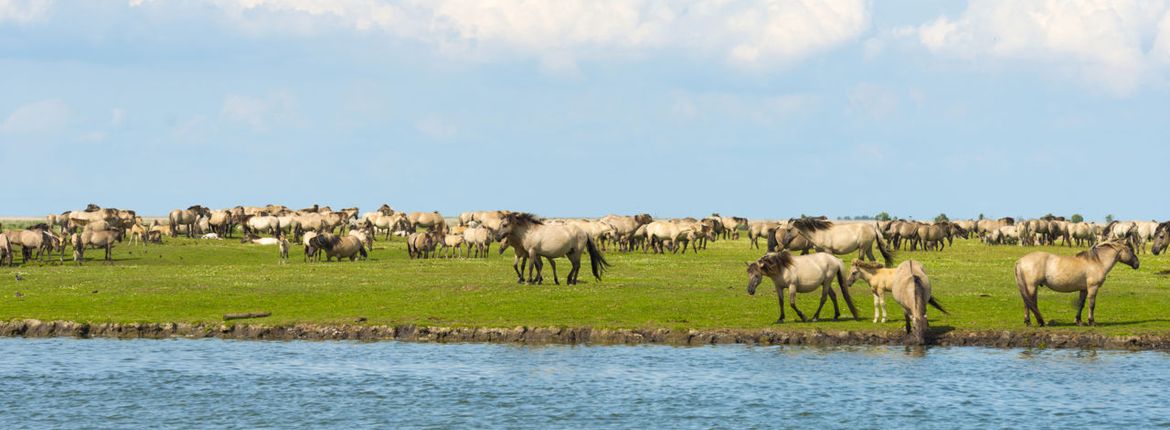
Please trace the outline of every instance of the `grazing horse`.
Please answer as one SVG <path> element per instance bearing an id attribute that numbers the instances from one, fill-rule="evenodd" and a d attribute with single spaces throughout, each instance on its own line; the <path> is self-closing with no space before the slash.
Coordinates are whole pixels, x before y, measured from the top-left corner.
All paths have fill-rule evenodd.
<path id="1" fill-rule="evenodd" d="M 1081 315 L 1087 297 L 1089 305 L 1088 325 L 1095 325 L 1095 302 L 1097 293 L 1113 266 L 1119 261 L 1135 269 L 1139 268 L 1140 263 L 1129 242 L 1103 242 L 1074 256 L 1062 256 L 1040 251 L 1029 253 L 1017 261 L 1015 268 L 1016 281 L 1025 305 L 1025 325 L 1031 325 L 1030 315 L 1035 315 L 1038 325 L 1043 327 L 1045 323 L 1038 309 L 1037 298 L 1039 286 L 1046 286 L 1056 292 L 1080 292 L 1077 307 L 1076 324 L 1081 326 Z"/>
<path id="2" fill-rule="evenodd" d="M 925 335 L 928 324 L 926 316 L 926 307 L 928 303 L 944 314 L 947 313 L 933 297 L 931 293 L 931 284 L 920 263 L 914 260 L 907 260 L 900 264 L 895 270 L 891 280 L 891 291 L 894 298 L 903 307 L 906 333 L 911 336 L 914 344 L 920 345 L 925 343 Z"/>
<path id="3" fill-rule="evenodd" d="M 1159 255 L 1167 246 L 1170 241 L 1170 221 L 1166 221 L 1158 225 L 1154 234 L 1153 243 L 1151 251 L 1154 255 Z"/>
<path id="4" fill-rule="evenodd" d="M 837 225 L 823 218 L 804 217 L 790 221 L 788 230 L 781 243 L 786 248 L 797 236 L 804 237 L 818 251 L 823 251 L 842 256 L 858 250 L 859 258 L 867 258 L 871 261 L 876 261 L 872 249 L 875 243 L 887 266 L 893 266 L 893 257 L 875 225 L 866 223 L 841 224 Z M 769 237 L 768 249 L 775 249 L 775 237 Z"/>
<path id="5" fill-rule="evenodd" d="M 768 247 L 767 252 L 777 252 L 781 250 L 787 250 L 793 252 L 800 251 L 801 255 L 806 255 L 815 249 L 805 237 L 797 235 L 782 249 L 776 249 L 788 233 L 790 227 L 783 225 L 768 231 Z"/>
<path id="6" fill-rule="evenodd" d="M 355 260 L 360 256 L 363 260 L 369 257 L 360 238 L 356 236 L 337 236 L 327 232 L 320 234 L 313 238 L 313 246 L 318 249 L 324 251 L 327 263 L 335 257 L 340 261 L 344 258 L 348 258 L 351 262 Z"/>
<path id="7" fill-rule="evenodd" d="M 810 255 L 792 256 L 787 250 L 779 253 L 768 253 L 756 261 L 748 263 L 747 271 L 749 278 L 747 289 L 748 295 L 754 295 L 757 287 L 764 276 L 768 276 L 775 286 L 779 302 L 780 315 L 775 323 L 780 324 L 785 320 L 784 299 L 784 290 L 787 289 L 790 305 L 802 321 L 807 321 L 804 314 L 800 311 L 795 302 L 797 293 L 807 293 L 822 289 L 820 303 L 813 317 L 814 322 L 818 319 L 827 297 L 832 300 L 834 308 L 834 320 L 839 319 L 840 313 L 836 295 L 832 289 L 833 278 L 836 278 L 844 300 L 854 318 L 858 319 L 857 312 L 846 287 L 844 265 L 840 259 L 827 253 L 818 253 Z"/>
<path id="8" fill-rule="evenodd" d="M 542 279 L 536 261 L 541 257 L 547 258 L 553 271 L 554 282 L 559 284 L 556 273 L 555 258 L 564 256 L 568 258 L 572 266 L 566 278 L 569 285 L 578 284 L 581 254 L 588 252 L 590 258 L 592 275 L 598 280 L 609 265 L 590 237 L 584 231 L 569 225 L 546 225 L 533 215 L 526 213 L 511 213 L 504 216 L 496 232 L 497 240 L 506 238 L 511 246 L 527 254 L 530 258 L 528 269 L 530 283 L 540 283 Z M 538 271 L 533 277 L 534 270 Z"/>
<path id="9" fill-rule="evenodd" d="M 194 237 L 195 226 L 201 218 L 209 217 L 210 213 L 209 209 L 200 205 L 194 205 L 185 210 L 179 209 L 171 211 L 168 216 L 169 222 L 172 227 L 171 235 L 174 237 L 178 234 L 178 226 L 183 225 L 187 226 L 187 237 Z"/>

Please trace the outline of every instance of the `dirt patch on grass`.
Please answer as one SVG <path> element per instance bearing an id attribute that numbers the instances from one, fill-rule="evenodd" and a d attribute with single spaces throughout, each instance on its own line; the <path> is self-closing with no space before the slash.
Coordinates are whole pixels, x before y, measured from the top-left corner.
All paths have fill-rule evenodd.
<path id="1" fill-rule="evenodd" d="M 0 323 L 0 336 L 18 337 L 139 338 L 217 338 L 251 340 L 347 340 L 374 341 L 391 340 L 417 342 L 482 342 L 528 344 L 588 344 L 601 345 L 624 344 L 657 344 L 693 346 L 719 344 L 838 346 L 843 345 L 901 345 L 904 339 L 900 332 L 788 331 L 769 329 L 672 330 L 668 329 L 608 329 L 552 327 L 475 328 L 427 327 L 408 325 L 391 326 L 377 325 L 334 325 L 300 324 L 284 326 L 167 323 L 93 324 L 63 321 L 17 320 Z M 1081 348 L 1144 350 L 1170 350 L 1170 334 L 1123 336 L 1036 330 L 1023 332 L 1003 331 L 969 331 L 933 329 L 928 341 L 930 345 L 951 346 Z"/>

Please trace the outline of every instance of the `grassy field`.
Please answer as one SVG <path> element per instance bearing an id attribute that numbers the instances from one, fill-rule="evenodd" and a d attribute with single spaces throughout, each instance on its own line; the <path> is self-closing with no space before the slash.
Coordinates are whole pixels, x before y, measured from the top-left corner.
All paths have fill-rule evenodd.
<path id="1" fill-rule="evenodd" d="M 511 267 L 511 252 L 484 259 L 408 260 L 403 241 L 378 242 L 369 261 L 304 264 L 297 248 L 289 265 L 279 265 L 276 248 L 234 242 L 177 239 L 146 248 L 121 245 L 115 249 L 115 265 L 90 260 L 83 266 L 53 262 L 0 269 L 0 321 L 27 318 L 89 322 L 219 322 L 226 312 L 271 311 L 272 317 L 253 321 L 271 325 L 295 323 L 353 323 L 363 317 L 366 324 L 409 324 L 458 327 L 587 326 L 598 328 L 770 328 L 778 313 L 775 292 L 767 279 L 754 297 L 746 295 L 745 261 L 756 259 L 762 252 L 750 249 L 747 240 L 714 242 L 701 254 L 666 255 L 606 253 L 613 266 L 600 283 L 587 276 L 588 266 L 584 266 L 581 286 L 517 285 Z M 936 295 L 952 315 L 931 314 L 932 326 L 963 330 L 1008 329 L 1023 331 L 1023 307 L 1011 273 L 1015 259 L 1037 248 L 987 247 L 973 240 L 960 242 L 943 252 L 900 252 L 897 261 L 913 258 L 923 262 L 932 280 Z M 1118 264 L 1098 297 L 1097 328 L 1072 327 L 1075 295 L 1042 290 L 1039 308 L 1056 327 L 1038 329 L 1115 334 L 1167 333 L 1170 329 L 1170 280 L 1158 273 L 1170 269 L 1170 258 L 1144 254 L 1139 272 Z M 895 331 L 901 328 L 899 319 L 883 324 L 872 324 L 872 301 L 866 286 L 860 282 L 851 289 L 863 321 L 793 322 L 793 313 L 781 327 L 791 330 Z M 811 317 L 819 295 L 799 295 L 799 306 Z M 891 298 L 886 302 L 891 316 L 900 315 L 898 306 Z M 1071 254 L 1077 249 L 1047 248 L 1053 252 Z M 569 264 L 559 264 L 562 281 Z M 87 256 L 100 258 L 101 251 L 91 251 Z"/>

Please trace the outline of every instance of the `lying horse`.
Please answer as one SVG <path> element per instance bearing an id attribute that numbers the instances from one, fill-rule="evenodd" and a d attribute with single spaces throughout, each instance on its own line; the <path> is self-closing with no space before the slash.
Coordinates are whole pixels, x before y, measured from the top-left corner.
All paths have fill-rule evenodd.
<path id="1" fill-rule="evenodd" d="M 840 259 L 827 253 L 818 253 L 809 255 L 793 256 L 785 250 L 779 253 L 767 253 L 755 262 L 748 263 L 747 271 L 749 278 L 747 289 L 748 294 L 753 296 L 764 275 L 770 277 L 778 294 L 780 316 L 775 323 L 780 324 L 785 320 L 784 301 L 784 290 L 787 289 L 790 305 L 802 321 L 807 321 L 804 314 L 800 311 L 795 302 L 797 292 L 806 293 L 822 289 L 822 293 L 820 303 L 813 317 L 814 322 L 818 319 L 828 297 L 832 300 L 834 308 L 834 320 L 839 319 L 840 313 L 836 295 L 832 289 L 832 281 L 836 278 L 844 300 L 855 320 L 859 317 L 846 287 L 844 265 Z"/>
<path id="2" fill-rule="evenodd" d="M 1080 292 L 1077 307 L 1076 324 L 1081 325 L 1081 315 L 1087 298 L 1089 305 L 1088 325 L 1095 325 L 1095 300 L 1099 289 L 1113 266 L 1119 261 L 1137 270 L 1140 264 L 1129 242 L 1103 242 L 1074 256 L 1062 256 L 1040 251 L 1029 253 L 1017 261 L 1015 268 L 1016 281 L 1025 305 L 1025 325 L 1031 325 L 1030 315 L 1035 315 L 1038 325 L 1043 327 L 1045 323 L 1038 309 L 1037 298 L 1039 286 L 1046 286 L 1057 292 Z"/>

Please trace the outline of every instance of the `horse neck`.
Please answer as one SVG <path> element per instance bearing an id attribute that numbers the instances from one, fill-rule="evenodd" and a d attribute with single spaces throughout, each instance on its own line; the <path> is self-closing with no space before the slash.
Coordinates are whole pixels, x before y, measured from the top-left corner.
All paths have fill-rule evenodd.
<path id="1" fill-rule="evenodd" d="M 859 271 L 860 277 L 868 283 L 875 277 L 880 269 L 876 268 L 858 267 Z"/>
<path id="2" fill-rule="evenodd" d="M 1110 247 L 1103 247 L 1106 249 L 1098 249 L 1098 264 L 1100 264 L 1104 275 L 1107 275 L 1119 260 L 1120 252 L 1114 248 Z M 1109 256 L 1102 257 L 1100 253 L 1109 252 Z"/>

